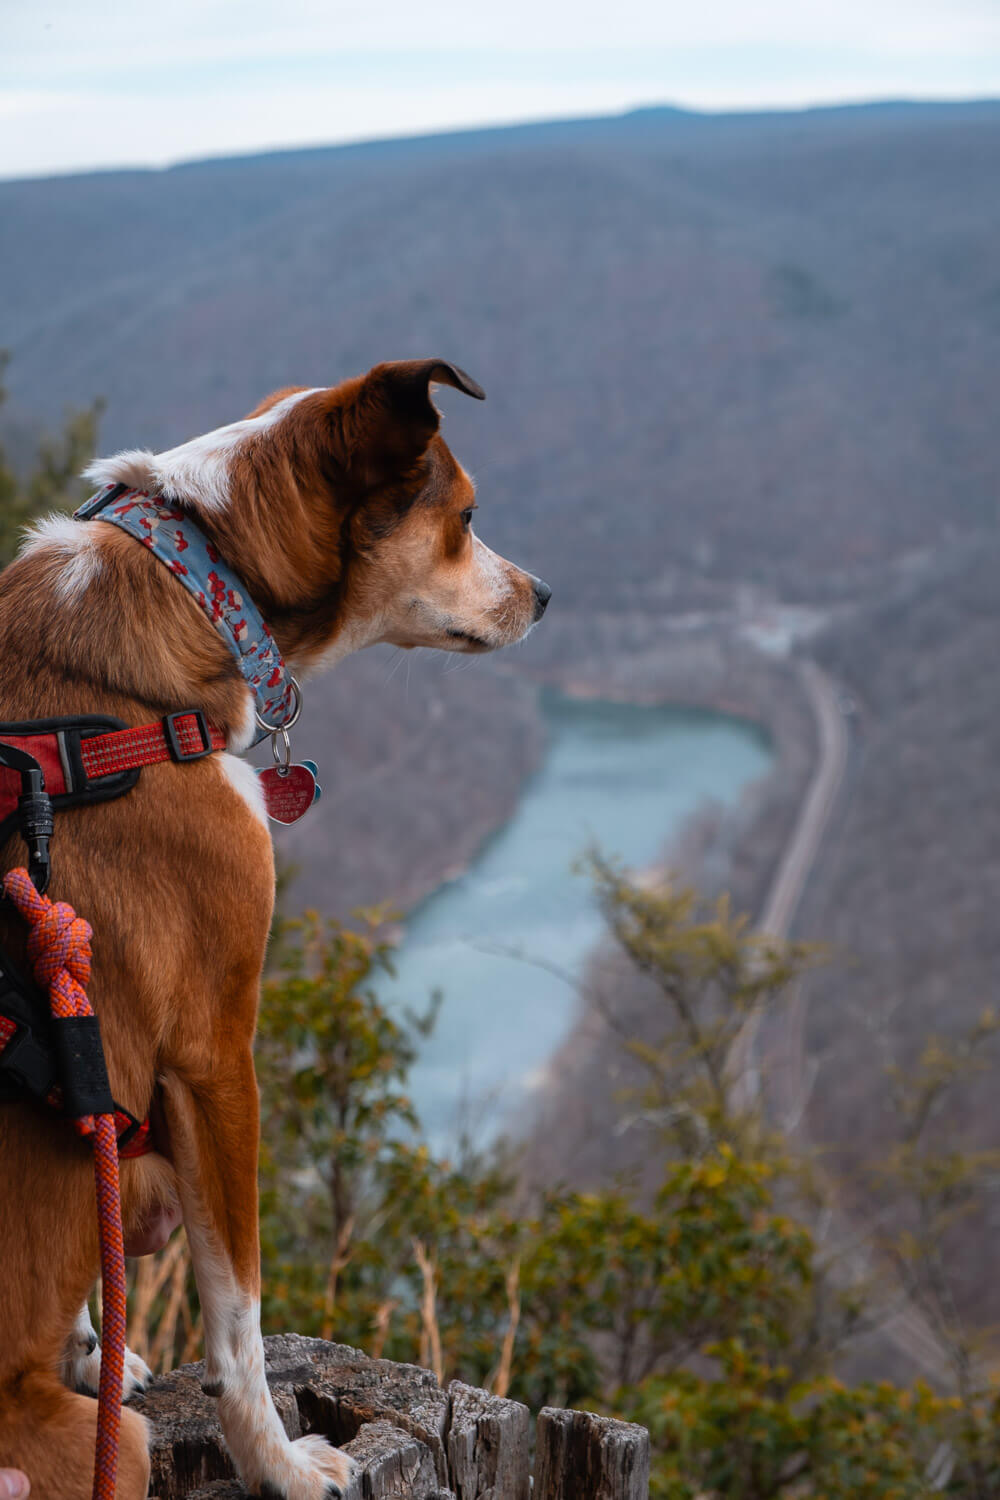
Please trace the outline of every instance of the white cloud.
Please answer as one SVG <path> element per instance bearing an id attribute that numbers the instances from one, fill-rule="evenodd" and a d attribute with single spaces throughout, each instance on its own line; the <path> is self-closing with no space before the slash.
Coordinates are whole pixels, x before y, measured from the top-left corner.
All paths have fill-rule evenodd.
<path id="1" fill-rule="evenodd" d="M 653 101 L 707 108 L 789 106 L 888 96 L 959 97 L 1000 93 L 1000 5 L 990 0 L 771 0 L 718 0 L 708 5 L 596 0 L 509 0 L 503 8 L 465 0 L 438 0 L 433 8 L 413 6 L 412 0 L 372 0 L 347 6 L 322 0 L 286 0 L 280 8 L 260 0 L 175 0 L 169 10 L 144 1 L 0 0 L 4 52 L 0 67 L 0 175 L 24 175 L 100 165 L 159 164 L 189 157 L 413 133 L 462 126 L 615 111 Z"/>
<path id="2" fill-rule="evenodd" d="M 508 0 L 503 6 L 467 0 L 437 0 L 433 7 L 412 5 L 411 0 L 377 0 L 348 4 L 316 0 L 287 0 L 279 7 L 265 0 L 175 0 L 168 10 L 144 0 L 91 0 L 84 6 L 77 0 L 4 0 L 4 48 L 9 67 L 44 65 L 78 71 L 90 63 L 96 66 L 287 57 L 306 53 L 377 49 L 424 52 L 468 48 L 559 49 L 565 51 L 638 46 L 767 45 L 788 47 L 801 44 L 883 50 L 896 54 L 965 51 L 1000 45 L 1000 8 L 991 0 L 818 0 L 718 0 L 701 6 L 656 0 L 556 0 Z"/>

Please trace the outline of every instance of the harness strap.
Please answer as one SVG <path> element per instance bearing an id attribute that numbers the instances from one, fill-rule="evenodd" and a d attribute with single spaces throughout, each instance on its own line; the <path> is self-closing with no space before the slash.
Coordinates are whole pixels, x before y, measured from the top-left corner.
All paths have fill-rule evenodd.
<path id="1" fill-rule="evenodd" d="M 160 721 L 131 728 L 108 716 L 88 716 L 0 724 L 0 746 L 14 746 L 32 756 L 44 772 L 45 788 L 57 813 L 63 808 L 118 798 L 134 786 L 142 767 L 166 761 L 189 762 L 226 748 L 226 733 L 208 722 L 200 709 L 187 709 L 167 715 Z M 19 773 L 0 764 L 0 845 L 18 827 L 17 814 L 21 789 Z"/>
<path id="2" fill-rule="evenodd" d="M 81 741 L 80 755 L 88 779 L 171 760 L 187 763 L 226 748 L 227 738 L 224 732 L 208 724 L 201 710 L 190 710 L 166 716 L 162 721 L 90 737 Z"/>

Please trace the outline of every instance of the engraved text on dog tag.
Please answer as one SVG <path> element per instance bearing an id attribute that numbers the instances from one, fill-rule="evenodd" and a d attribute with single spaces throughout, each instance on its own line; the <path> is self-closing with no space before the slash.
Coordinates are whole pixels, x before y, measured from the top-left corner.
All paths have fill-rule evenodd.
<path id="1" fill-rule="evenodd" d="M 284 768 L 274 766 L 257 770 L 268 816 L 273 820 L 285 824 L 293 823 L 303 816 L 319 797 L 321 792 L 316 779 L 314 762 L 302 764 L 291 764 Z"/>

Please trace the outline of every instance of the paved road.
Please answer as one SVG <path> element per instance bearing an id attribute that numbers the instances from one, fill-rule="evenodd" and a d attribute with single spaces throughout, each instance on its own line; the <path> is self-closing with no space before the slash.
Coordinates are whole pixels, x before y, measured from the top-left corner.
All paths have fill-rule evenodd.
<path id="1" fill-rule="evenodd" d="M 818 739 L 817 761 L 806 796 L 772 882 L 758 925 L 760 931 L 779 939 L 787 939 L 809 875 L 817 857 L 841 788 L 848 757 L 849 739 L 839 692 L 830 677 L 815 663 L 805 659 L 799 663 L 799 676 L 814 714 Z M 758 1010 L 751 1014 L 734 1045 L 729 1064 L 737 1107 L 748 1107 L 760 1094 L 760 1073 L 756 1047 L 763 1012 Z M 800 1092 L 806 1071 L 804 1053 L 804 1001 L 800 987 L 794 996 L 789 1015 L 789 1036 L 798 1036 L 797 1056 L 782 1058 L 786 1079 L 795 1079 Z"/>
<path id="2" fill-rule="evenodd" d="M 830 677 L 813 662 L 805 660 L 800 663 L 800 676 L 814 713 L 818 738 L 817 764 L 795 826 L 777 870 L 758 925 L 761 932 L 786 940 L 833 814 L 846 772 L 850 742 L 843 706 L 844 698 Z M 777 1043 L 767 1060 L 769 1105 L 787 1134 L 793 1134 L 802 1120 L 812 1082 L 805 1045 L 806 986 L 801 982 L 793 992 Z M 931 1376 L 942 1374 L 942 1349 L 926 1321 L 914 1307 L 903 1305 L 885 1324 L 882 1331 L 921 1370 Z M 762 1013 L 751 1014 L 734 1046 L 730 1062 L 737 1104 L 748 1106 L 759 1097 L 761 1084 L 757 1044 Z M 861 1244 L 856 1253 L 860 1271 L 871 1274 L 871 1259 Z M 848 1214 L 836 1213 L 842 1231 L 847 1227 Z M 889 1298 L 895 1290 L 887 1284 Z"/>
<path id="3" fill-rule="evenodd" d="M 840 694 L 829 676 L 815 662 L 803 661 L 800 665 L 800 677 L 814 713 L 818 736 L 817 763 L 808 792 L 802 804 L 796 824 L 773 881 L 759 924 L 762 932 L 786 940 L 808 876 L 817 856 L 839 792 L 846 767 L 849 743 Z"/>

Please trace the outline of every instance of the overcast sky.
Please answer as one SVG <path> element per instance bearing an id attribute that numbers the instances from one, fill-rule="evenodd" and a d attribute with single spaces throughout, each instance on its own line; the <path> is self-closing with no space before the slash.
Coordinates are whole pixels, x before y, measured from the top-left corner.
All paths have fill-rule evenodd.
<path id="1" fill-rule="evenodd" d="M 159 165 L 193 157 L 417 133 L 461 126 L 612 112 L 648 103 L 671 103 L 707 109 L 802 105 L 892 97 L 951 98 L 1000 96 L 1000 0 L 617 0 L 429 0 L 280 0 L 0 0 L 0 177 L 120 165 Z"/>

